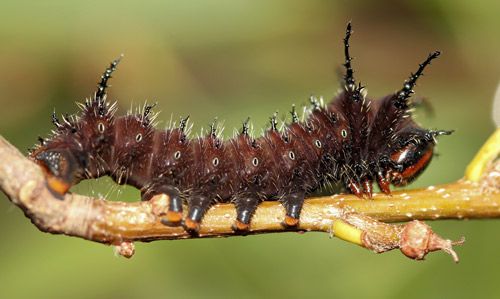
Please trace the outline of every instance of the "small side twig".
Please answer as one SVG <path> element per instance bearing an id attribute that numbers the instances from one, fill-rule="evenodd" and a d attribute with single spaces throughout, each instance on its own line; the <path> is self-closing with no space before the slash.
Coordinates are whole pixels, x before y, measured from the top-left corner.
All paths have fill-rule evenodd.
<path id="1" fill-rule="evenodd" d="M 298 227 L 292 230 L 325 232 L 377 252 L 383 252 L 398 248 L 406 255 L 415 259 L 422 259 L 429 252 L 441 249 L 451 254 L 456 262 L 458 258 L 451 247 L 464 241 L 454 242 L 440 238 L 426 225 L 416 220 L 454 218 L 487 218 L 500 217 L 500 162 L 497 161 L 483 177 L 491 179 L 477 182 L 463 180 L 450 184 L 431 187 L 424 189 L 396 192 L 391 196 L 376 194 L 373 200 L 360 200 L 354 196 L 345 194 L 309 199 L 305 202 Z M 182 239 L 198 237 L 223 237 L 236 235 L 231 227 L 237 215 L 232 204 L 219 204 L 212 207 L 204 218 L 199 234 L 195 236 L 188 233 L 181 227 L 170 227 L 162 224 L 161 219 L 169 204 L 166 196 L 158 196 L 147 202 L 116 202 L 68 193 L 62 201 L 54 196 L 47 187 L 45 178 L 38 166 L 22 155 L 19 151 L 0 136 L 0 170 L 0 188 L 14 204 L 21 208 L 27 217 L 42 231 L 78 237 L 97 242 L 116 245 L 119 253 L 129 258 L 134 252 L 133 242 L 167 239 Z M 249 234 L 291 231 L 281 225 L 286 212 L 278 202 L 264 202 L 258 208 L 252 221 Z M 415 220 L 404 225 L 392 225 L 383 222 L 407 221 Z"/>

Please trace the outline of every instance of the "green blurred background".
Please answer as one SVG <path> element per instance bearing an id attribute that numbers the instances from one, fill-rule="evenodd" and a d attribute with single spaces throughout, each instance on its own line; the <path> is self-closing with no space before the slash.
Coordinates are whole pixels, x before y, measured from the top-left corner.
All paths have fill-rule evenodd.
<path id="1" fill-rule="evenodd" d="M 112 83 L 111 98 L 119 101 L 120 113 L 147 100 L 159 102 L 161 126 L 188 113 L 195 122 L 194 133 L 217 116 L 226 123 L 226 137 L 250 114 L 257 134 L 265 126 L 269 116 L 277 109 L 284 117 L 292 104 L 303 105 L 311 93 L 331 98 L 338 89 L 338 71 L 343 60 L 341 42 L 347 20 L 352 20 L 355 32 L 351 42 L 357 79 L 366 84 L 371 96 L 378 97 L 396 90 L 431 50 L 440 49 L 444 54 L 428 70 L 416 89 L 417 94 L 428 97 L 435 112 L 433 117 L 424 111 L 417 111 L 417 119 L 428 128 L 455 129 L 455 135 L 440 138 L 439 155 L 413 187 L 449 182 L 460 178 L 467 163 L 494 128 L 491 118 L 491 101 L 500 77 L 500 1 L 403 1 L 393 0 L 367 1 L 83 1 L 1 1 L 0 10 L 0 132 L 23 151 L 35 143 L 37 135 L 46 136 L 51 129 L 50 114 L 55 108 L 58 113 L 76 112 L 75 101 L 82 101 L 93 93 L 97 79 L 108 62 L 122 53 L 126 55 Z M 136 255 L 130 260 L 115 256 L 112 248 L 78 239 L 41 233 L 4 196 L 0 194 L 0 298 L 142 298 L 253 297 L 426 298 L 498 298 L 500 291 L 498 266 L 500 262 L 500 221 L 443 221 L 430 223 L 438 232 L 450 238 L 467 237 L 466 245 L 457 249 L 462 261 L 457 266 L 443 253 L 430 254 L 425 262 L 416 262 L 405 258 L 397 251 L 379 255 L 320 233 L 297 234 L 293 233 L 219 239 L 156 242 L 136 245 Z M 138 198 L 138 192 L 129 188 L 117 188 L 108 180 L 83 183 L 72 190 L 88 194 L 109 194 L 110 198 Z"/>

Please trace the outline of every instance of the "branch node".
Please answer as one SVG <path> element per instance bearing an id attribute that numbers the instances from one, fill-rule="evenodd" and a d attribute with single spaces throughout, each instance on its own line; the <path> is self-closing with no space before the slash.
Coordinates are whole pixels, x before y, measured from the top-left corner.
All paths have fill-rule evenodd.
<path id="1" fill-rule="evenodd" d="M 126 258 L 130 258 L 134 255 L 135 251 L 135 246 L 133 242 L 123 241 L 124 242 L 119 242 L 113 246 L 115 246 L 115 248 L 114 249 L 116 254 L 122 256 Z"/>
<path id="2" fill-rule="evenodd" d="M 20 189 L 19 194 L 19 199 L 23 202 L 27 202 L 31 200 L 32 198 L 36 198 L 38 192 L 34 192 L 38 185 L 37 182 L 33 180 L 30 180 L 24 184 Z"/>
<path id="3" fill-rule="evenodd" d="M 169 198 L 166 194 L 160 194 L 152 197 L 149 202 L 151 206 L 151 210 L 154 215 L 158 217 L 158 216 L 162 216 L 166 215 L 166 213 L 170 199 Z"/>
<path id="4" fill-rule="evenodd" d="M 444 239 L 432 231 L 431 227 L 420 221 L 416 220 L 406 224 L 401 232 L 400 243 L 399 245 L 401 252 L 411 259 L 419 260 L 423 260 L 429 252 L 441 250 L 451 255 L 454 261 L 458 264 L 459 260 L 457 253 L 453 249 L 453 245 L 462 245 L 465 241 L 464 237 L 457 241 L 452 241 L 448 239 Z"/>

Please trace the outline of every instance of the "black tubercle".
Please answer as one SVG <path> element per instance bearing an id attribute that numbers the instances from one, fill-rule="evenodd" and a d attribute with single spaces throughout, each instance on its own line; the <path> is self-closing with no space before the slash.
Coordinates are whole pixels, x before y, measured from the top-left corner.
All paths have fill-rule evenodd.
<path id="1" fill-rule="evenodd" d="M 181 118 L 180 122 L 179 123 L 179 128 L 181 132 L 184 132 L 186 128 L 187 124 L 188 121 L 190 116 L 188 115 L 187 117 Z"/>
<path id="2" fill-rule="evenodd" d="M 297 113 L 296 110 L 295 105 L 292 105 L 292 109 L 290 113 L 292 117 L 292 122 L 295 123 L 299 122 L 299 118 Z"/>
<path id="3" fill-rule="evenodd" d="M 348 22 L 346 30 L 346 34 L 343 41 L 344 41 L 344 49 L 345 61 L 344 65 L 346 69 L 346 72 L 344 77 L 346 89 L 350 90 L 354 90 L 355 89 L 355 85 L 354 72 L 351 65 L 352 57 L 350 56 L 349 49 L 350 45 L 349 44 L 349 40 L 351 36 L 352 32 L 351 22 Z"/>
<path id="4" fill-rule="evenodd" d="M 104 72 L 101 77 L 101 79 L 99 83 L 98 82 L 98 87 L 97 91 L 95 95 L 95 99 L 102 100 L 106 94 L 106 89 L 108 86 L 107 82 L 111 77 L 112 73 L 115 71 L 118 64 L 121 60 L 123 56 L 122 54 L 121 56 L 111 62 L 109 66 Z"/>
<path id="5" fill-rule="evenodd" d="M 312 105 L 314 110 L 319 110 L 320 108 L 320 104 L 317 98 L 313 96 L 310 96 L 309 100 L 311 104 Z"/>
<path id="6" fill-rule="evenodd" d="M 52 123 L 53 123 L 55 127 L 56 125 L 56 128 L 60 128 L 61 126 L 59 119 L 58 119 L 56 114 L 55 111 L 54 111 L 51 116 Z"/>
<path id="7" fill-rule="evenodd" d="M 217 138 L 217 119 L 216 117 L 210 126 L 210 137 L 215 138 Z"/>
<path id="8" fill-rule="evenodd" d="M 62 124 L 53 113 L 52 120 L 57 129 L 50 139 L 40 139 L 40 145 L 30 153 L 30 157 L 46 169 L 49 176 L 56 178 L 54 185 L 60 191 L 84 178 L 93 178 L 108 175 L 121 184 L 126 183 L 141 189 L 143 201 L 158 195 L 166 195 L 170 200 L 169 210 L 162 222 L 168 225 L 184 225 L 189 231 L 197 232 L 204 215 L 215 202 L 230 202 L 236 205 L 237 215 L 236 230 L 243 231 L 250 229 L 252 216 L 260 203 L 265 200 L 281 201 L 287 212 L 283 224 L 287 226 L 297 226 L 305 196 L 315 190 L 329 184 L 338 183 L 360 197 L 372 197 L 372 184 L 376 182 L 382 192 L 390 193 L 390 185 L 401 185 L 411 182 L 425 169 L 431 160 L 437 136 L 450 135 L 452 131 L 424 129 L 413 121 L 407 103 L 417 81 L 431 61 L 439 56 L 439 52 L 432 53 L 409 78 L 402 89 L 378 100 L 368 99 L 361 84 L 355 82 L 348 45 L 353 30 L 349 22 L 344 39 L 345 70 L 343 90 L 326 105 L 314 96 L 309 97 L 313 108 L 306 110 L 303 122 L 292 105 L 291 122 L 282 128 L 278 128 L 276 112 L 270 118 L 270 128 L 256 139 L 249 137 L 249 118 L 244 122 L 240 133 L 225 142 L 218 137 L 216 121 L 211 124 L 209 133 L 195 138 L 188 138 L 187 117 L 180 119 L 178 127 L 161 130 L 153 128 L 152 105 L 147 105 L 137 114 L 115 117 L 114 113 L 116 105 L 106 102 L 107 83 L 121 58 L 113 61 L 103 74 L 94 97 L 86 102 L 78 116 L 64 116 Z M 187 218 L 182 220 L 183 203 L 187 205 Z"/>
<path id="9" fill-rule="evenodd" d="M 107 86 L 109 88 L 108 81 L 112 76 L 113 73 L 116 69 L 123 56 L 122 54 L 121 56 L 111 62 L 108 68 L 104 72 L 101 77 L 101 79 L 98 83 L 96 92 L 92 103 L 86 102 L 86 106 L 89 107 L 94 106 L 93 108 L 98 116 L 105 117 L 108 113 L 108 108 L 105 102 L 106 92 Z"/>
<path id="10" fill-rule="evenodd" d="M 277 123 L 277 112 L 275 112 L 270 118 L 271 129 L 272 131 L 276 131 L 278 130 Z"/>
<path id="11" fill-rule="evenodd" d="M 148 126 L 150 123 L 150 114 L 152 110 L 156 105 L 156 103 L 154 104 L 147 105 L 144 107 L 143 116 L 143 124 L 144 126 Z"/>
<path id="12" fill-rule="evenodd" d="M 242 126 L 241 135 L 248 136 L 249 134 L 249 127 L 250 117 L 249 117 L 243 122 Z"/>
<path id="13" fill-rule="evenodd" d="M 407 101 L 406 100 L 414 93 L 413 89 L 419 77 L 423 75 L 423 72 L 426 66 L 430 65 L 431 61 L 439 56 L 441 53 L 440 51 L 436 51 L 429 54 L 427 58 L 423 63 L 419 64 L 419 67 L 416 73 L 412 73 L 409 78 L 405 83 L 403 87 L 397 94 L 397 99 L 395 103 L 396 107 L 400 109 L 404 109 L 408 107 Z"/>

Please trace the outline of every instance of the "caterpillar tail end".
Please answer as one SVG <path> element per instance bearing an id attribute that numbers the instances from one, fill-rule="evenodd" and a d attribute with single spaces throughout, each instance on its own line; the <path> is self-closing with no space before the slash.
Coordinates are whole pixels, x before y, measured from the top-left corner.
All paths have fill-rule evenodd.
<path id="1" fill-rule="evenodd" d="M 66 194 L 69 190 L 71 186 L 70 184 L 56 177 L 49 175 L 47 178 L 47 184 L 51 191 L 55 192 L 57 194 L 62 196 Z"/>

